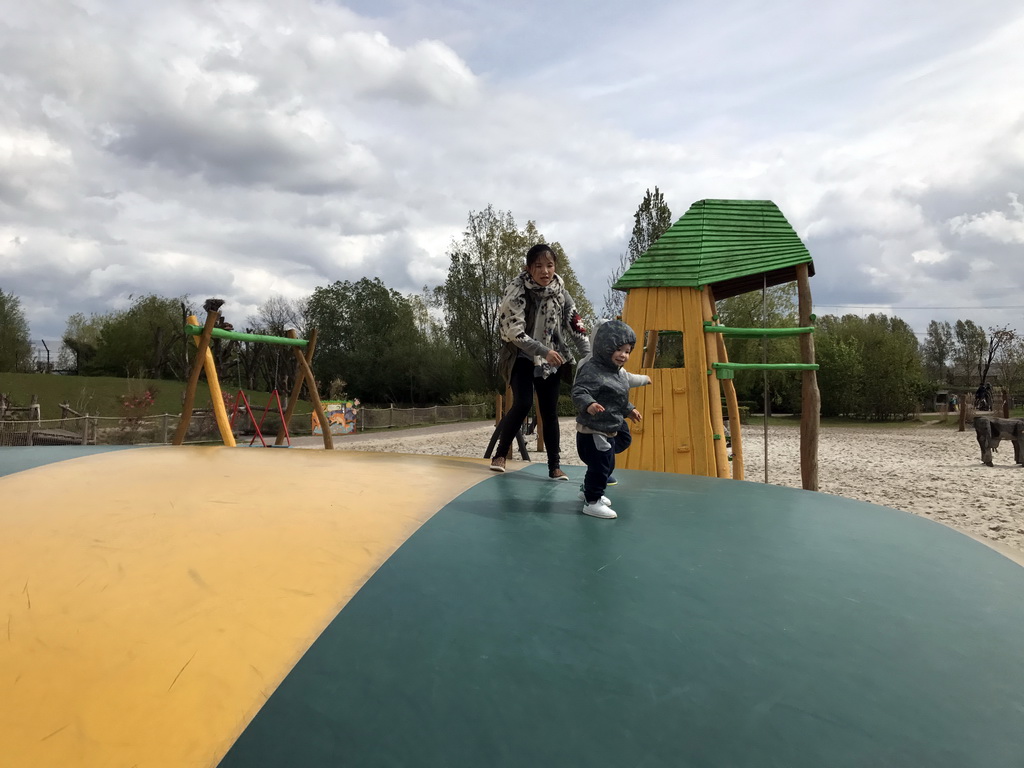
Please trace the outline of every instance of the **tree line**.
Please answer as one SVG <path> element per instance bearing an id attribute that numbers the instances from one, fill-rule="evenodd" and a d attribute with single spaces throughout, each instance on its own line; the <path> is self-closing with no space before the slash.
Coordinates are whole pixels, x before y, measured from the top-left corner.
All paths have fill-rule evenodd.
<path id="1" fill-rule="evenodd" d="M 428 404 L 485 399 L 502 386 L 497 377 L 499 305 L 508 282 L 522 270 L 524 253 L 532 244 L 547 241 L 532 220 L 518 226 L 511 212 L 488 207 L 468 214 L 466 229 L 449 244 L 446 281 L 414 295 L 401 294 L 376 277 L 319 286 L 299 301 L 271 295 L 244 321 L 230 316 L 230 307 L 219 323 L 252 333 L 281 336 L 291 327 L 304 337 L 314 327 L 318 335 L 313 366 L 323 397 L 356 396 L 371 403 Z M 972 389 L 999 370 L 999 383 L 1013 390 L 1024 384 L 1024 342 L 1009 326 L 985 329 L 971 320 L 931 321 L 922 341 L 902 319 L 875 313 L 866 317 L 826 315 L 817 319 L 815 339 L 823 414 L 873 419 L 906 418 L 939 388 Z M 133 296 L 127 309 L 69 317 L 56 367 L 81 374 L 181 380 L 188 376 L 195 343 L 181 331 L 186 317 L 197 312 L 197 302 L 187 296 L 171 297 L 149 294 Z M 647 191 L 634 214 L 630 241 L 609 276 L 600 313 L 595 312 L 575 274 L 570 256 L 557 241 L 549 243 L 558 256 L 559 272 L 585 319 L 620 315 L 625 294 L 611 288 L 617 280 L 674 222 L 664 196 L 657 187 Z M 282 347 L 248 342 L 214 340 L 213 353 L 225 387 L 290 391 L 294 369 L 290 350 Z M 741 327 L 779 327 L 796 325 L 795 283 L 720 301 L 718 311 L 723 324 Z M 793 373 L 739 371 L 735 380 L 739 398 L 758 410 L 798 412 L 801 378 Z M 0 290 L 0 372 L 33 370 L 29 329 L 17 295 Z M 791 337 L 768 340 L 730 338 L 729 355 L 734 362 L 792 362 L 799 359 L 798 340 Z"/>

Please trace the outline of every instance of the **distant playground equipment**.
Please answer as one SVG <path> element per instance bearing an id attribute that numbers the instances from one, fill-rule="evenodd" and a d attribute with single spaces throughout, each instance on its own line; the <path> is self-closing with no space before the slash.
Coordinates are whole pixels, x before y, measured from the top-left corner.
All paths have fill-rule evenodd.
<path id="1" fill-rule="evenodd" d="M 356 400 L 343 400 L 323 401 L 322 403 L 327 419 L 329 431 L 332 435 L 343 435 L 356 433 L 360 401 Z M 315 411 L 311 416 L 312 435 L 323 435 L 323 428 Z"/>
<path id="2" fill-rule="evenodd" d="M 304 383 L 308 389 L 315 413 L 322 423 L 327 422 L 310 365 L 316 345 L 316 329 L 311 331 L 309 340 L 299 339 L 291 329 L 285 337 L 243 333 L 215 327 L 220 316 L 219 311 L 224 302 L 220 299 L 208 299 L 203 306 L 208 315 L 204 325 L 200 326 L 196 316 L 190 316 L 185 327 L 186 333 L 192 335 L 198 349 L 189 377 L 180 421 L 172 441 L 173 445 L 183 445 L 193 410 L 200 373 L 205 370 L 216 420 L 223 441 L 226 446 L 235 447 L 235 441 L 221 391 L 210 345 L 212 338 L 292 346 L 296 361 L 295 384 L 274 443 L 275 446 L 283 444 L 287 438 L 287 428 Z M 334 449 L 330 429 L 322 432 L 325 449 Z"/>
<path id="3" fill-rule="evenodd" d="M 733 379 L 735 370 L 784 370 L 802 372 L 801 473 L 803 489 L 818 490 L 817 451 L 821 398 L 817 387 L 809 279 L 814 273 L 813 261 L 806 247 L 774 202 L 765 200 L 699 200 L 629 267 L 613 287 L 627 293 L 622 317 L 642 341 L 642 354 L 632 355 L 626 369 L 652 377 L 652 386 L 636 389 L 635 405 L 646 418 L 633 428 L 633 445 L 622 455 L 622 467 L 744 480 L 743 450 L 738 403 Z M 719 325 L 715 301 L 793 281 L 798 283 L 799 326 L 794 328 L 731 328 Z M 769 338 L 800 335 L 801 363 L 729 363 L 724 336 Z M 729 459 L 722 408 L 722 388 L 727 409 L 733 456 Z M 658 353 L 672 341 L 674 358 L 659 362 Z"/>

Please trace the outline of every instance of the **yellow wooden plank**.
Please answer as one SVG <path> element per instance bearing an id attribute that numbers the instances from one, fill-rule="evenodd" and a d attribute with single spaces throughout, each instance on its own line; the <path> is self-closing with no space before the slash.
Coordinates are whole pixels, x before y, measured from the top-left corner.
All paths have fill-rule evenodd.
<path id="1" fill-rule="evenodd" d="M 631 289 L 627 295 L 623 313 L 623 321 L 633 329 L 638 338 L 637 348 L 631 356 L 626 366 L 627 371 L 634 373 L 642 373 L 641 366 L 643 354 L 643 336 L 648 294 L 648 288 Z M 639 469 L 641 464 L 641 448 L 645 435 L 646 425 L 642 422 L 633 429 L 633 445 L 617 457 L 617 465 L 629 469 Z M 634 402 L 642 414 L 649 410 L 648 393 L 642 392 Z"/>
<path id="2" fill-rule="evenodd" d="M 713 454 L 709 453 L 710 428 L 707 409 L 706 376 L 707 365 L 700 303 L 700 293 L 695 289 L 683 289 L 682 310 L 683 314 L 685 355 L 687 359 L 686 374 L 686 385 L 688 405 L 688 432 L 690 443 L 693 474 L 712 476 Z"/>
<path id="3" fill-rule="evenodd" d="M 58 463 L 0 478 L 0 496 L 5 502 L 0 521 L 0 612 L 6 624 L 0 657 L 0 680 L 4 681 L 0 735 L 2 765 L 95 768 L 138 765 L 214 766 L 300 657 L 361 586 L 402 543 L 448 501 L 490 474 L 482 461 L 329 451 L 166 447 L 113 452 Z"/>
<path id="4" fill-rule="evenodd" d="M 665 411 L 667 403 L 671 398 L 671 370 L 664 368 L 658 368 L 657 377 L 652 383 L 651 387 L 654 403 L 651 427 L 647 434 L 651 444 L 651 469 L 660 472 L 666 471 L 665 450 L 666 432 L 670 431 L 670 425 L 666 422 Z M 654 296 L 654 328 L 660 331 L 672 329 L 667 317 L 667 295 L 671 293 L 671 289 L 658 289 Z"/>
<path id="5" fill-rule="evenodd" d="M 677 416 L 679 405 L 679 380 L 682 373 L 682 369 L 667 369 L 665 377 L 662 382 L 663 422 L 662 442 L 659 448 L 662 454 L 664 463 L 664 471 L 691 473 L 689 466 L 684 462 L 681 467 L 680 457 L 687 458 L 686 454 L 680 454 L 677 449 L 688 442 L 685 423 L 681 425 Z M 663 329 L 683 332 L 681 305 L 682 297 L 682 288 L 663 289 L 663 300 L 660 307 Z"/>
<path id="6" fill-rule="evenodd" d="M 724 421 L 722 407 L 722 391 L 719 380 L 713 370 L 707 372 L 708 391 L 710 410 L 709 410 L 713 432 L 713 444 L 717 476 L 721 478 L 729 478 L 731 474 L 724 434 Z M 704 334 L 708 361 L 711 368 L 718 359 L 717 339 L 714 334 Z M 703 322 L 712 322 L 713 313 L 709 290 L 702 293 L 702 302 Z"/>
<path id="7" fill-rule="evenodd" d="M 658 426 L 653 424 L 657 417 L 655 416 L 650 427 L 644 427 L 641 445 L 639 469 L 653 471 L 655 466 L 656 436 L 659 431 Z M 649 289 L 647 295 L 645 318 L 643 322 L 646 330 L 661 330 L 660 323 L 658 300 L 659 294 L 666 289 Z M 646 400 L 650 410 L 660 407 L 659 387 L 658 383 L 662 369 L 650 368 L 643 371 L 646 375 L 652 376 L 652 384 Z"/>

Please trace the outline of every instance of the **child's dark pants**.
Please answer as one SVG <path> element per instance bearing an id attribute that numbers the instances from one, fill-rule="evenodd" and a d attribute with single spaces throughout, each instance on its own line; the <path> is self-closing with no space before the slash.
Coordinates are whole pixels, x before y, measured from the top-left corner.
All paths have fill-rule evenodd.
<path id="1" fill-rule="evenodd" d="M 608 438 L 602 435 L 587 434 L 577 432 L 577 447 L 580 458 L 588 465 L 583 488 L 586 501 L 591 503 L 599 500 L 607 487 L 607 482 L 615 467 L 615 455 L 624 451 L 630 446 L 632 440 L 628 423 L 624 422 L 623 427 L 614 438 Z M 607 446 L 607 450 L 599 450 L 602 444 Z"/>

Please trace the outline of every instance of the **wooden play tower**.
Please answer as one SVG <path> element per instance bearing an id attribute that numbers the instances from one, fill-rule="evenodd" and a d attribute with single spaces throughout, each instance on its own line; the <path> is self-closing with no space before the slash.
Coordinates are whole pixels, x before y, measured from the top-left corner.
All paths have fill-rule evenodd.
<path id="1" fill-rule="evenodd" d="M 653 384 L 633 390 L 634 403 L 646 419 L 633 427 L 634 441 L 618 462 L 625 468 L 744 479 L 742 441 L 738 404 L 733 379 L 735 369 L 802 371 L 801 468 L 803 488 L 817 491 L 817 448 L 820 401 L 816 380 L 809 277 L 814 274 L 813 260 L 805 246 L 774 202 L 761 200 L 706 200 L 698 201 L 622 275 L 613 288 L 627 292 L 622 319 L 637 332 L 638 348 L 627 364 L 628 371 L 650 375 Z M 728 328 L 718 323 L 715 301 L 789 282 L 798 282 L 799 328 Z M 800 335 L 801 362 L 779 364 L 729 363 L 725 336 L 771 337 Z M 723 393 L 728 412 L 733 454 L 731 462 L 726 445 L 722 405 Z"/>

